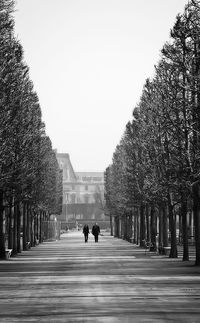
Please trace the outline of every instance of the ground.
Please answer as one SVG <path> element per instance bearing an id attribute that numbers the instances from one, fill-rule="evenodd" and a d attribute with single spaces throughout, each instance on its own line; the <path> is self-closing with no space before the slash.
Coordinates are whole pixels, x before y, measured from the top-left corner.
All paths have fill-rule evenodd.
<path id="1" fill-rule="evenodd" d="M 85 244 L 83 235 L 80 231 L 63 234 L 60 241 L 46 242 L 5 261 L 0 261 L 0 323 L 25 322 L 56 322 L 110 322 L 114 323 L 139 322 L 188 322 L 199 322 L 200 312 L 200 268 L 194 265 L 194 259 L 188 262 L 182 262 L 181 258 L 173 259 L 147 252 L 140 248 L 123 240 L 105 235 L 100 237 L 99 242 L 95 243 L 92 235 L 89 235 L 89 241 Z"/>

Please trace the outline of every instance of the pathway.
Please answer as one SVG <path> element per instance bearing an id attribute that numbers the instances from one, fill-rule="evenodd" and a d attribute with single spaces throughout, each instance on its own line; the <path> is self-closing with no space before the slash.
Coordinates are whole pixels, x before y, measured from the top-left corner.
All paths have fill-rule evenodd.
<path id="1" fill-rule="evenodd" d="M 100 237 L 99 243 L 94 243 L 93 237 L 89 236 L 89 242 L 84 244 L 82 232 L 72 232 L 63 235 L 60 241 L 54 242 L 46 242 L 7 261 L 0 261 L 0 323 L 27 322 L 55 323 L 74 322 L 103 322 L 107 323 L 146 322 L 160 323 L 165 322 L 200 322 L 200 268 L 194 266 L 194 261 L 184 263 L 179 259 L 171 259 L 144 252 L 144 250 L 123 240 L 107 236 Z"/>

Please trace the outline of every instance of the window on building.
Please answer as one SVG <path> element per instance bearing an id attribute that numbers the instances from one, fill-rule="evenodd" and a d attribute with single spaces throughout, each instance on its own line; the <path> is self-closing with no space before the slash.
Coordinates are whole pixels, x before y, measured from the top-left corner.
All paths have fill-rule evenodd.
<path id="1" fill-rule="evenodd" d="M 89 202 L 89 196 L 90 195 L 86 194 L 84 196 L 84 203 L 88 204 Z"/>
<path id="2" fill-rule="evenodd" d="M 98 182 L 102 181 L 102 178 L 100 177 L 93 177 L 93 181 Z"/>
<path id="3" fill-rule="evenodd" d="M 88 185 L 85 185 L 85 190 L 88 190 Z"/>
<path id="4" fill-rule="evenodd" d="M 71 194 L 71 203 L 74 204 L 76 199 L 76 195 L 75 194 Z"/>
<path id="5" fill-rule="evenodd" d="M 83 178 L 82 176 L 82 181 L 91 182 L 92 178 L 93 177 L 88 177 L 84 176 Z"/>

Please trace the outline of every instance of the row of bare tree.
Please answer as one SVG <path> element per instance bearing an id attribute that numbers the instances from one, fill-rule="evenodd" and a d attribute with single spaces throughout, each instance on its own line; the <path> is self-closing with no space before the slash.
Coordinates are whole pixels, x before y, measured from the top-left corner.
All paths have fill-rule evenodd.
<path id="1" fill-rule="evenodd" d="M 41 231 L 43 227 L 42 222 L 49 220 L 51 214 L 60 214 L 62 205 L 62 174 L 59 168 L 55 153 L 52 147 L 51 141 L 45 132 L 45 126 L 42 120 L 40 107 L 38 97 L 29 76 L 29 69 L 23 59 L 23 51 L 22 47 L 14 34 L 14 23 L 12 15 L 14 7 L 14 0 L 2 0 L 0 3 L 0 258 L 4 258 L 6 248 L 13 249 L 13 253 L 17 253 L 21 250 L 20 243 L 20 234 L 23 235 L 23 248 L 26 249 L 26 241 L 33 245 L 38 240 L 42 241 L 44 235 Z"/>
<path id="2" fill-rule="evenodd" d="M 160 236 L 158 240 L 160 245 L 166 246 L 168 236 L 170 237 L 171 245 L 170 257 L 177 257 L 177 214 L 181 229 L 183 245 L 183 260 L 189 260 L 188 245 L 188 237 L 189 217 L 194 224 L 195 232 L 196 258 L 196 265 L 200 265 L 200 0 L 190 0 L 184 10 L 183 14 L 178 15 L 169 40 L 163 47 L 160 60 L 155 68 L 155 76 L 151 79 L 147 79 L 139 102 L 133 112 L 133 118 L 127 125 L 121 140 L 114 153 L 112 164 L 105 170 L 106 210 L 115 220 L 115 226 L 118 233 L 120 229 L 119 224 L 125 226 L 126 218 L 131 216 L 133 229 L 137 218 L 140 237 L 140 244 L 148 238 L 155 245 L 156 235 Z"/>

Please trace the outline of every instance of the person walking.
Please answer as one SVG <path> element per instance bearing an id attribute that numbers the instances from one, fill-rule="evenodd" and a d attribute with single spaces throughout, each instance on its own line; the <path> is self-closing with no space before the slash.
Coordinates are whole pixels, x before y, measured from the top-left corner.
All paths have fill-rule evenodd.
<path id="1" fill-rule="evenodd" d="M 85 242 L 88 242 L 88 240 L 89 228 L 87 224 L 85 224 L 83 228 L 84 238 L 85 236 Z"/>
<path id="2" fill-rule="evenodd" d="M 92 230 L 92 234 L 94 235 L 95 242 L 98 242 L 98 237 L 100 233 L 100 228 L 98 224 L 96 222 L 94 226 L 93 224 Z"/>

